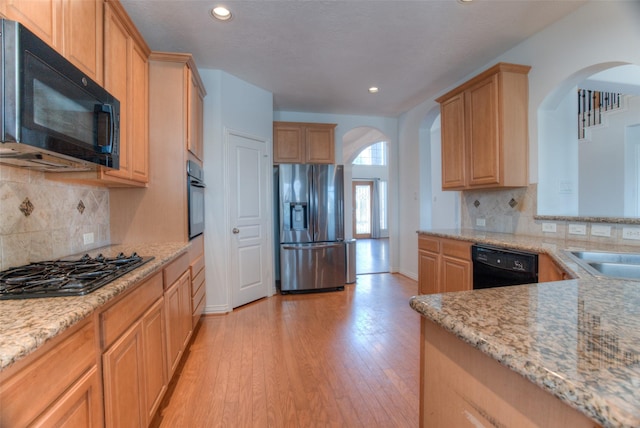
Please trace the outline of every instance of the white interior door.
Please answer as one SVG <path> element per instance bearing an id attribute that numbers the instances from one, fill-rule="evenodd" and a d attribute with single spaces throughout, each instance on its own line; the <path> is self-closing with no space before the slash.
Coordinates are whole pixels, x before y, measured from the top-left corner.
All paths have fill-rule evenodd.
<path id="1" fill-rule="evenodd" d="M 271 282 L 270 270 L 268 269 L 270 216 L 268 212 L 268 180 L 271 174 L 268 167 L 267 142 L 230 132 L 227 135 L 228 139 L 229 155 L 227 161 L 230 202 L 228 206 L 229 212 L 231 244 L 230 260 L 231 264 L 231 299 L 233 308 L 267 296 L 268 286 Z"/>

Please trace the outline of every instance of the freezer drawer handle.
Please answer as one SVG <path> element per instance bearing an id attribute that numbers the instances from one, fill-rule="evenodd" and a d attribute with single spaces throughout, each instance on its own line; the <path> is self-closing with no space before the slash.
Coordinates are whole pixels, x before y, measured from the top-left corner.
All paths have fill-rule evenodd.
<path id="1" fill-rule="evenodd" d="M 282 248 L 285 250 L 318 250 L 335 247 L 340 247 L 345 245 L 343 243 L 339 243 L 337 244 L 316 245 L 310 246 L 283 246 Z"/>

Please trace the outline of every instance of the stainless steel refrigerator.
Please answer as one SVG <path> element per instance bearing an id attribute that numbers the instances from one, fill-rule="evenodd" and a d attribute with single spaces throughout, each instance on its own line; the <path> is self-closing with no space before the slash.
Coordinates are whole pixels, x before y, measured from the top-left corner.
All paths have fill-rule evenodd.
<path id="1" fill-rule="evenodd" d="M 278 203 L 280 258 L 280 278 L 281 292 L 304 291 L 344 288 L 346 279 L 344 229 L 343 165 L 282 164 L 274 168 L 275 176 L 278 186 Z"/>

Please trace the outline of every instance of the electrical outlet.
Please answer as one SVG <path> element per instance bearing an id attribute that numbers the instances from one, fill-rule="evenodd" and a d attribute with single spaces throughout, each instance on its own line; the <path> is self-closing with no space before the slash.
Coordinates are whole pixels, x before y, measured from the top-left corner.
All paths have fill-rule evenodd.
<path id="1" fill-rule="evenodd" d="M 586 225 L 573 224 L 569 224 L 568 234 L 581 235 L 586 235 Z"/>
<path id="2" fill-rule="evenodd" d="M 591 235 L 593 236 L 610 237 L 611 235 L 611 226 L 599 225 L 592 225 L 591 228 Z"/>
<path id="3" fill-rule="evenodd" d="M 634 227 L 623 227 L 623 230 L 622 235 L 623 239 L 634 240 L 640 240 L 640 228 Z"/>
<path id="4" fill-rule="evenodd" d="M 542 223 L 542 231 L 545 232 L 554 232 L 554 234 L 557 230 L 557 225 L 554 223 Z"/>
<path id="5" fill-rule="evenodd" d="M 486 225 L 486 219 L 484 218 L 477 218 L 476 221 L 476 226 L 483 227 L 487 226 Z"/>
<path id="6" fill-rule="evenodd" d="M 84 233 L 83 235 L 84 245 L 88 245 L 93 243 L 94 241 L 94 234 L 92 233 Z"/>

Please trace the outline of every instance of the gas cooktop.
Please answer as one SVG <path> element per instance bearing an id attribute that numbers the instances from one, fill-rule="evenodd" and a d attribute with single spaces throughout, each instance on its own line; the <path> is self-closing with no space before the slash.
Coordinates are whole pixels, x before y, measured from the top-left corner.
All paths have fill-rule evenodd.
<path id="1" fill-rule="evenodd" d="M 37 262 L 18 267 L 10 268 L 0 272 L 0 300 L 36 298 L 44 297 L 79 296 L 90 293 L 153 259 L 155 257 L 141 257 L 135 252 L 128 256 L 122 253 L 114 257 L 106 257 L 101 254 L 95 257 L 86 255 L 76 260 L 61 260 Z"/>

